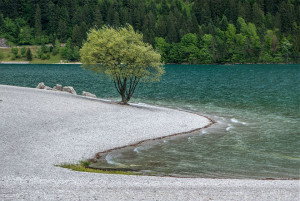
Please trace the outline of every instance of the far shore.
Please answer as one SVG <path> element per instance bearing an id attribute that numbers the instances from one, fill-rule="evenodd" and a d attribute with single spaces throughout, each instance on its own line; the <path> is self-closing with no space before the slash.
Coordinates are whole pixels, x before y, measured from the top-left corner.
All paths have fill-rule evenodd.
<path id="1" fill-rule="evenodd" d="M 272 64 L 276 65 L 293 64 L 298 64 L 296 63 L 227 63 L 219 64 L 221 63 L 204 64 L 195 64 L 183 63 L 179 64 L 175 63 L 166 63 L 166 65 L 272 65 Z M 38 63 L 31 63 L 28 61 L 1 61 L 0 64 L 40 64 Z M 80 65 L 83 63 L 79 62 L 62 62 L 58 63 L 40 63 L 41 65 L 46 64 L 75 64 Z"/>

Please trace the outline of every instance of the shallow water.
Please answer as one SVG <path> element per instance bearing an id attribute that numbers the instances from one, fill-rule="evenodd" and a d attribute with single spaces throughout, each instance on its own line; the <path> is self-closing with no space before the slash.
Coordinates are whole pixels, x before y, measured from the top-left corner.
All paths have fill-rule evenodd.
<path id="1" fill-rule="evenodd" d="M 129 148 L 120 152 L 111 152 L 106 158 L 110 166 L 117 167 L 126 167 L 141 170 L 153 174 L 224 178 L 300 178 L 300 129 L 299 125 L 300 115 L 300 65 L 167 65 L 165 74 L 160 83 L 144 84 L 138 87 L 133 102 L 140 102 L 189 110 L 206 115 L 216 120 L 217 124 L 207 129 L 180 138 L 168 139 L 138 147 Z M 82 70 L 78 65 L 0 65 L 0 84 L 34 87 L 42 80 L 46 85 L 53 86 L 57 83 L 74 86 L 75 90 L 80 93 L 84 90 L 95 94 L 100 97 L 117 100 L 118 96 L 114 89 L 113 83 L 106 79 Z"/>

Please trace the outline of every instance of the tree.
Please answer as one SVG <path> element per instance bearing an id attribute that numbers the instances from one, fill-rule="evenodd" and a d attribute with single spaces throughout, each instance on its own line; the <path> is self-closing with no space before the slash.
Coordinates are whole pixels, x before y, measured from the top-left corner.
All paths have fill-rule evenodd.
<path id="1" fill-rule="evenodd" d="M 58 54 L 60 50 L 60 43 L 58 39 L 56 38 L 53 50 L 52 49 L 52 53 L 54 56 Z"/>
<path id="2" fill-rule="evenodd" d="M 191 63 L 197 63 L 198 61 L 200 51 L 198 47 L 197 48 L 198 40 L 196 34 L 189 33 L 189 34 L 184 35 L 181 40 L 182 51 L 182 55 L 184 59 L 184 62 Z"/>
<path id="3" fill-rule="evenodd" d="M 284 57 L 286 62 L 290 61 L 289 60 L 290 50 L 292 49 L 292 45 L 284 36 L 282 40 L 281 39 L 281 44 L 280 49 L 281 47 L 281 52 L 283 56 Z"/>
<path id="4" fill-rule="evenodd" d="M 170 48 L 170 44 L 166 42 L 164 38 L 160 37 L 156 37 L 155 40 L 155 47 L 156 51 L 160 53 L 161 54 L 161 58 L 163 62 L 168 62 L 168 53 Z"/>
<path id="5" fill-rule="evenodd" d="M 13 52 L 14 58 L 18 58 L 20 56 L 18 55 L 19 49 L 17 48 L 12 47 L 11 50 L 12 54 Z"/>
<path id="6" fill-rule="evenodd" d="M 26 57 L 28 61 L 31 61 L 32 59 L 32 54 L 30 48 L 28 48 L 26 52 Z"/>
<path id="7" fill-rule="evenodd" d="M 26 53 L 26 49 L 27 48 L 23 47 L 21 49 L 21 56 L 24 57 Z"/>
<path id="8" fill-rule="evenodd" d="M 39 6 L 39 5 L 36 6 L 35 19 L 35 36 L 37 37 L 41 35 L 42 30 L 41 15 L 41 10 Z"/>
<path id="9" fill-rule="evenodd" d="M 72 45 L 75 46 L 81 46 L 85 36 L 81 29 L 78 25 L 75 25 L 73 29 L 72 36 Z"/>
<path id="10" fill-rule="evenodd" d="M 97 73 L 104 73 L 113 80 L 116 89 L 121 96 L 122 99 L 121 104 L 127 104 L 134 92 L 138 84 L 143 81 L 158 81 L 160 77 L 164 72 L 163 64 L 160 61 L 161 55 L 154 51 L 151 45 L 144 43 L 142 34 L 136 33 L 132 26 L 128 25 L 123 28 L 114 28 L 105 26 L 100 29 L 93 29 L 89 32 L 87 40 L 80 51 L 81 60 L 84 69 L 87 69 Z"/>

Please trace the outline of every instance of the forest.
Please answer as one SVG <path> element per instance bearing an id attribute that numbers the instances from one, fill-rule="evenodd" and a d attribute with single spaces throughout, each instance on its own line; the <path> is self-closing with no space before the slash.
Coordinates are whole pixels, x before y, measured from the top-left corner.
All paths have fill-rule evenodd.
<path id="1" fill-rule="evenodd" d="M 166 63 L 216 64 L 231 63 L 300 63 L 300 0 L 294 0 L 0 0 L 0 38 L 6 38 L 11 46 L 18 45 L 41 45 L 41 49 L 37 52 L 39 57 L 46 57 L 50 54 L 60 54 L 64 58 L 71 61 L 79 60 L 78 51 L 82 46 L 90 29 L 95 27 L 110 26 L 117 27 L 129 24 L 133 26 L 135 30 L 143 34 L 143 40 L 153 45 L 156 50 L 162 55 L 162 61 Z M 53 44 L 49 50 L 45 44 Z M 66 44 L 62 49 L 61 44 Z"/>

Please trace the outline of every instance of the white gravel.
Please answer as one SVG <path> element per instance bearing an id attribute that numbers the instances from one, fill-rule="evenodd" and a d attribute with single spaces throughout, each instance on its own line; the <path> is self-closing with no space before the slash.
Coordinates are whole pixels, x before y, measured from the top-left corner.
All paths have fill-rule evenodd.
<path id="1" fill-rule="evenodd" d="M 95 153 L 116 147 L 132 144 L 142 140 L 188 131 L 204 126 L 210 123 L 208 119 L 191 113 L 158 107 L 152 107 L 143 105 L 137 106 L 128 106 L 106 103 L 97 99 L 87 98 L 66 93 L 0 85 L 0 127 L 0 200 L 299 200 L 300 182 L 293 180 L 282 180 L 278 181 L 254 180 L 172 178 L 162 177 L 112 175 L 76 172 L 53 165 L 63 163 L 75 163 L 81 160 L 93 157 Z"/>

